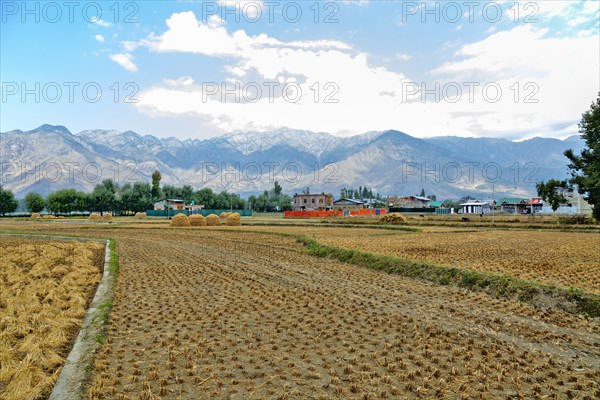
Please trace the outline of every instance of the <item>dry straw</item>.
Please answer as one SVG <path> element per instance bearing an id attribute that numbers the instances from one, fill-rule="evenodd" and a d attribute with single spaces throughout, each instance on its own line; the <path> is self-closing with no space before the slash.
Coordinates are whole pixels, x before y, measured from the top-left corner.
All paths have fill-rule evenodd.
<path id="1" fill-rule="evenodd" d="M 95 213 L 91 213 L 88 219 L 91 221 L 101 221 L 102 219 L 102 218 L 99 214 Z"/>
<path id="2" fill-rule="evenodd" d="M 108 214 L 103 214 L 105 215 L 101 218 L 105 221 L 108 221 L 109 222 L 113 220 L 113 219 L 112 215 L 107 213 Z"/>
<path id="3" fill-rule="evenodd" d="M 228 215 L 226 224 L 229 226 L 241 226 L 241 217 L 239 213 L 235 212 L 233 212 Z"/>
<path id="4" fill-rule="evenodd" d="M 207 225 L 206 220 L 201 214 L 194 214 L 189 217 L 190 225 L 193 226 L 205 226 Z"/>
<path id="5" fill-rule="evenodd" d="M 206 217 L 206 222 L 207 226 L 220 226 L 221 224 L 221 222 L 218 216 L 214 214 L 211 214 Z"/>
<path id="6" fill-rule="evenodd" d="M 380 218 L 380 222 L 384 223 L 393 224 L 407 224 L 408 221 L 407 221 L 406 217 L 399 213 L 391 213 L 386 215 L 385 215 Z"/>
<path id="7" fill-rule="evenodd" d="M 37 219 L 41 218 L 41 215 L 38 213 L 32 213 L 31 216 L 32 219 Z"/>
<path id="8" fill-rule="evenodd" d="M 190 225 L 190 220 L 187 215 L 181 213 L 174 216 L 171 221 L 170 224 L 171 227 L 189 227 Z"/>
<path id="9" fill-rule="evenodd" d="M 146 212 L 136 212 L 135 217 L 136 218 L 141 219 L 145 219 L 147 216 Z"/>
<path id="10" fill-rule="evenodd" d="M 231 214 L 228 212 L 222 212 L 219 214 L 219 218 L 224 219 L 229 218 L 227 217 Z"/>
<path id="11" fill-rule="evenodd" d="M 54 215 L 50 214 L 45 214 L 47 215 L 43 215 L 42 218 L 43 219 L 55 219 L 56 217 Z"/>

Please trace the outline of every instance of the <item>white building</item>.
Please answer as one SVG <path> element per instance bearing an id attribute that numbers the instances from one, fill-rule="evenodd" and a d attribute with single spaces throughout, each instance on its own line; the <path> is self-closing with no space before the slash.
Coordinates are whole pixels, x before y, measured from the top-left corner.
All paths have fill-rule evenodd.
<path id="1" fill-rule="evenodd" d="M 472 200 L 458 205 L 461 207 L 460 213 L 465 214 L 486 214 L 491 213 L 490 204 L 486 202 L 474 200 Z"/>

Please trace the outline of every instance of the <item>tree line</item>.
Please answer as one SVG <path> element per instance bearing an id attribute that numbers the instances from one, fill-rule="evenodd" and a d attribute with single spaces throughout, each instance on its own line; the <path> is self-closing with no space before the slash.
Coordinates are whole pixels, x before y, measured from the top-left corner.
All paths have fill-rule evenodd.
<path id="1" fill-rule="evenodd" d="M 203 204 L 207 209 L 246 209 L 246 201 L 238 195 L 224 191 L 217 193 L 209 188 L 195 190 L 189 185 L 178 187 L 170 185 L 160 186 L 161 175 L 157 170 L 152 176 L 152 184 L 145 182 L 126 183 L 121 185 L 111 179 L 106 179 L 94 187 L 93 191 L 88 193 L 71 189 L 60 189 L 49 194 L 44 198 L 40 193 L 30 192 L 24 197 L 24 203 L 27 210 L 32 213 L 38 213 L 44 210 L 54 214 L 67 214 L 75 212 L 109 212 L 119 216 L 153 209 L 155 202 L 163 198 L 174 198 L 183 200 L 187 203 Z M 19 204 L 12 192 L 0 187 L 0 216 L 17 211 Z"/>

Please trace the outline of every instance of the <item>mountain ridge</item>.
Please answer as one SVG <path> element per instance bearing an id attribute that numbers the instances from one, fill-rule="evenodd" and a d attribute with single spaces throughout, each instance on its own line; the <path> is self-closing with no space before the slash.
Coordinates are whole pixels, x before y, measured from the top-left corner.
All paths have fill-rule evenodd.
<path id="1" fill-rule="evenodd" d="M 416 138 L 397 130 L 373 131 L 348 137 L 340 137 L 324 132 L 314 132 L 282 128 L 271 132 L 237 131 L 206 139 L 160 138 L 131 131 L 91 129 L 72 134 L 65 126 L 45 124 L 29 131 L 16 130 L 0 133 L 0 157 L 3 161 L 2 184 L 21 197 L 32 189 L 45 193 L 59 188 L 72 187 L 88 191 L 102 179 L 112 178 L 121 182 L 150 181 L 151 172 L 158 168 L 163 177 L 162 184 L 190 184 L 196 188 L 210 187 L 216 190 L 229 190 L 244 194 L 258 193 L 271 188 L 277 178 L 288 192 L 300 191 L 308 186 L 315 191 L 326 191 L 337 194 L 342 187 L 368 186 L 385 195 L 415 194 L 422 189 L 444 198 L 468 195 L 484 195 L 493 192 L 515 195 L 533 195 L 536 180 L 566 177 L 568 160 L 562 154 L 568 147 L 580 152 L 584 142 L 575 135 L 563 139 L 533 138 L 518 142 L 495 138 L 468 138 L 449 136 L 426 138 Z M 501 173 L 490 175 L 494 168 Z M 470 171 L 475 166 L 482 171 Z M 90 171 L 100 171 L 94 175 Z"/>

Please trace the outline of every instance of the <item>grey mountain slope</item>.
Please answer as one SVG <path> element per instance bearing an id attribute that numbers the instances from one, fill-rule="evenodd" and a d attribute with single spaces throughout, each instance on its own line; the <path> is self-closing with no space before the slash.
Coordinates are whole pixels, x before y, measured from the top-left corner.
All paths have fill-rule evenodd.
<path id="1" fill-rule="evenodd" d="M 90 191 L 101 179 L 95 177 L 93 168 L 98 167 L 102 178 L 117 178 L 122 182 L 141 180 L 149 181 L 152 171 L 160 169 L 164 184 L 190 184 L 197 188 L 207 186 L 217 190 L 234 190 L 243 194 L 256 193 L 272 187 L 274 179 L 278 179 L 287 191 L 294 192 L 309 186 L 312 190 L 339 193 L 339 188 L 366 185 L 383 194 L 415 194 L 422 188 L 443 197 L 454 197 L 491 191 L 492 182 L 497 192 L 509 194 L 532 194 L 535 181 L 552 177 L 564 178 L 567 161 L 562 152 L 569 147 L 579 152 L 584 143 L 577 135 L 564 140 L 535 138 L 521 142 L 512 142 L 504 139 L 444 137 L 418 139 L 398 131 L 371 132 L 350 137 L 339 137 L 325 133 L 281 129 L 271 132 L 236 132 L 204 140 L 159 138 L 130 131 L 86 130 L 74 135 L 62 126 L 44 125 L 36 129 L 25 132 L 18 130 L 0 133 L 0 157 L 3 163 L 2 182 L 20 198 L 32 189 L 45 194 L 58 188 L 71 187 Z M 492 181 L 477 170 L 471 180 L 465 165 L 478 162 L 480 166 L 493 162 L 501 167 L 502 176 Z M 38 165 L 40 171 L 54 162 L 62 168 L 60 179 L 50 179 L 46 172 L 23 174 L 27 169 L 18 165 Z M 534 163 L 535 169 L 524 170 L 526 163 Z M 452 167 L 457 165 L 462 169 L 458 177 Z M 519 172 L 518 180 L 514 175 L 515 163 Z M 237 175 L 223 171 L 237 169 Z"/>

